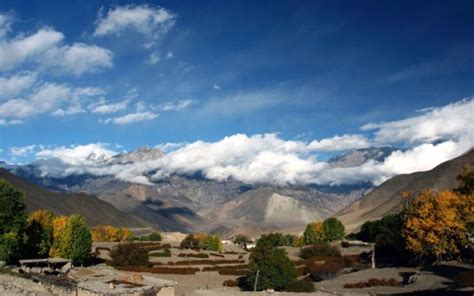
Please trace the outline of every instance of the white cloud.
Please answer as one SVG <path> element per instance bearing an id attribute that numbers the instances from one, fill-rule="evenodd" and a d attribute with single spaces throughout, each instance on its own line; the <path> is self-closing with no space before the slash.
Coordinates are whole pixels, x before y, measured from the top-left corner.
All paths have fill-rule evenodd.
<path id="1" fill-rule="evenodd" d="M 114 103 L 105 103 L 94 107 L 91 111 L 94 113 L 106 114 L 107 113 L 113 113 L 125 110 L 130 102 L 129 100 L 125 100 L 120 102 Z"/>
<path id="2" fill-rule="evenodd" d="M 212 87 L 212 88 L 216 90 L 220 90 L 221 89 L 220 85 L 219 85 L 216 83 L 214 83 Z"/>
<path id="3" fill-rule="evenodd" d="M 14 97 L 20 94 L 24 91 L 30 88 L 35 83 L 36 79 L 36 74 L 27 72 L 25 73 L 20 73 L 8 78 L 0 78 L 0 99 L 9 99 Z"/>
<path id="4" fill-rule="evenodd" d="M 305 141 L 284 140 L 276 134 L 258 134 L 254 135 L 236 134 L 214 142 L 197 141 L 192 143 L 174 143 L 158 145 L 167 151 L 162 157 L 125 164 L 118 164 L 106 161 L 106 157 L 99 158 L 105 161 L 97 161 L 97 156 L 105 153 L 95 153 L 93 158 L 86 155 L 93 149 L 80 146 L 74 147 L 74 155 L 82 150 L 80 157 L 71 156 L 71 148 L 54 149 L 55 152 L 41 152 L 36 155 L 43 158 L 41 170 L 46 174 L 58 174 L 65 175 L 77 173 L 88 173 L 96 175 L 112 175 L 119 179 L 144 184 L 167 177 L 173 174 L 189 174 L 200 172 L 209 179 L 222 180 L 233 178 L 247 183 L 300 184 L 322 184 L 326 185 L 351 184 L 362 182 L 371 182 L 378 184 L 395 175 L 431 169 L 443 162 L 460 155 L 474 146 L 474 135 L 471 122 L 465 122 L 470 128 L 454 128 L 442 133 L 444 138 L 449 138 L 435 144 L 430 142 L 416 143 L 406 149 L 393 152 L 383 161 L 370 160 L 358 167 L 334 167 L 316 158 L 315 151 L 330 151 L 364 147 L 371 141 L 360 135 L 347 135 L 309 142 Z M 142 120 L 154 119 L 158 115 L 151 112 L 131 113 L 121 117 L 105 119 L 104 123 L 125 124 Z M 419 135 L 404 129 L 419 131 L 411 125 L 406 125 L 406 121 L 423 126 L 422 119 L 417 116 L 412 118 L 389 123 L 388 127 L 396 126 L 402 135 Z M 435 112 L 445 117 L 460 105 L 468 108 L 470 101 L 462 101 L 429 111 L 421 116 L 429 123 L 433 120 L 431 113 Z M 463 111 L 458 109 L 459 118 L 464 118 Z M 420 140 L 432 140 L 432 137 L 422 136 Z M 109 157 L 116 152 L 107 149 Z M 379 133 L 386 127 L 380 126 Z M 151 180 L 146 177 L 153 173 Z M 392 141 L 400 141 L 396 137 Z"/>
<path id="5" fill-rule="evenodd" d="M 46 83 L 41 86 L 26 99 L 12 99 L 0 104 L 0 118 L 25 118 L 34 115 L 53 111 L 57 107 L 70 96 L 71 92 L 70 88 L 64 85 L 51 83 Z"/>
<path id="6" fill-rule="evenodd" d="M 28 36 L 20 35 L 13 39 L 6 41 L 0 42 L 0 70 L 10 70 L 33 56 L 43 53 L 48 49 L 53 47 L 62 41 L 64 37 L 63 34 L 47 27 L 39 30 L 35 33 Z"/>
<path id="7" fill-rule="evenodd" d="M 160 56 L 158 52 L 152 52 L 154 53 L 150 54 L 149 59 L 149 64 L 153 65 L 159 62 L 160 62 Z"/>
<path id="8" fill-rule="evenodd" d="M 34 152 L 37 147 L 36 145 L 27 145 L 29 146 L 17 147 L 11 147 L 10 150 L 10 154 L 17 157 L 23 157 L 28 155 Z"/>
<path id="9" fill-rule="evenodd" d="M 100 162 L 109 158 L 117 153 L 107 148 L 105 144 L 101 143 L 93 143 L 95 144 L 82 145 L 67 147 L 63 146 L 50 149 L 44 149 L 36 153 L 36 156 L 40 159 L 45 159 L 54 158 L 59 160 L 66 164 L 73 165 L 85 165 L 87 164 L 92 165 L 100 163 Z"/>
<path id="10" fill-rule="evenodd" d="M 181 111 L 188 108 L 197 103 L 195 100 L 185 99 L 183 100 L 173 101 L 169 102 L 164 105 L 163 104 L 162 110 L 167 111 Z"/>
<path id="11" fill-rule="evenodd" d="M 424 114 L 402 120 L 380 123 L 371 123 L 364 125 L 361 129 L 366 131 L 371 130 L 375 130 L 375 142 L 380 143 L 390 143 L 405 142 L 409 143 L 426 142 L 430 142 L 442 139 L 447 139 L 456 138 L 462 135 L 470 134 L 474 133 L 474 122 L 472 119 L 474 112 L 474 98 L 472 97 L 437 108 L 426 109 Z"/>
<path id="12" fill-rule="evenodd" d="M 91 87 L 79 88 L 72 88 L 66 84 L 43 83 L 26 96 L 22 98 L 8 100 L 0 104 L 0 119 L 4 120 L 8 118 L 25 119 L 40 114 L 49 113 L 54 116 L 62 116 L 71 115 L 88 111 L 82 106 L 85 102 L 103 94 L 103 89 Z M 2 125 L 7 125 L 17 124 L 23 121 L 11 121 L 7 124 L 5 120 Z"/>
<path id="13" fill-rule="evenodd" d="M 103 123 L 107 124 L 111 123 L 115 124 L 124 125 L 133 123 L 138 122 L 152 120 L 158 117 L 158 114 L 151 112 L 148 111 L 146 112 L 131 113 L 123 116 L 112 118 L 110 118 L 103 120 Z"/>
<path id="14" fill-rule="evenodd" d="M 318 140 L 313 141 L 309 144 L 309 148 L 316 151 L 335 151 L 355 149 L 366 148 L 372 145 L 371 144 L 368 139 L 361 135 L 345 135 L 341 136 L 335 136 L 331 138 L 321 139 L 323 140 L 317 141 Z"/>
<path id="15" fill-rule="evenodd" d="M 174 56 L 173 51 L 172 53 L 171 51 L 167 53 L 166 57 L 169 59 L 173 58 Z"/>
<path id="16" fill-rule="evenodd" d="M 78 76 L 87 73 L 99 72 L 103 69 L 112 67 L 112 61 L 113 55 L 110 50 L 98 46 L 79 43 L 75 43 L 72 45 L 68 45 L 60 47 L 54 47 L 48 50 L 42 55 L 40 56 L 38 61 L 44 69 L 51 70 L 61 74 L 68 73 Z"/>
<path id="17" fill-rule="evenodd" d="M 96 22 L 96 26 L 94 36 L 99 36 L 114 35 L 119 36 L 124 31 L 132 29 L 148 37 L 152 42 L 159 38 L 169 30 L 174 25 L 175 19 L 175 15 L 168 10 L 148 5 L 127 5 L 125 6 L 117 7 L 108 11 L 105 17 L 101 16 Z"/>

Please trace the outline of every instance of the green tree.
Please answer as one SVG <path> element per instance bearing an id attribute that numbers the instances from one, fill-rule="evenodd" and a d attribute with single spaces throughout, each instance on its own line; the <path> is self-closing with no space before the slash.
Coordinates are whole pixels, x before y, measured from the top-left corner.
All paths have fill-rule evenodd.
<path id="1" fill-rule="evenodd" d="M 92 238 L 91 233 L 87 225 L 83 216 L 79 215 L 72 215 L 68 220 L 65 226 L 63 235 L 62 235 L 60 243 L 60 252 L 63 257 L 73 260 L 74 264 L 80 264 L 82 265 L 86 263 L 90 260 L 92 242 Z"/>
<path id="2" fill-rule="evenodd" d="M 308 224 L 303 234 L 304 242 L 306 245 L 324 242 L 326 240 L 324 232 L 323 225 L 321 222 L 315 222 Z"/>
<path id="3" fill-rule="evenodd" d="M 273 289 L 278 290 L 284 290 L 292 283 L 296 281 L 297 277 L 297 273 L 295 267 L 288 257 L 286 251 L 273 246 L 271 240 L 259 240 L 256 247 L 252 251 L 249 264 L 250 272 L 245 279 L 245 285 L 247 289 L 252 290 L 258 273 L 257 290 Z"/>
<path id="4" fill-rule="evenodd" d="M 16 189 L 6 181 L 0 178 L 0 260 L 10 262 L 18 259 L 24 233 L 27 221 L 25 211 L 26 207 L 23 200 L 23 193 Z"/>
<path id="5" fill-rule="evenodd" d="M 265 234 L 260 237 L 257 242 L 257 244 L 259 243 L 264 244 L 262 243 L 267 243 L 275 247 L 280 246 L 285 246 L 285 240 L 284 236 L 280 233 L 271 233 L 269 234 Z"/>
<path id="6" fill-rule="evenodd" d="M 44 258 L 49 256 L 49 252 L 53 242 L 53 221 L 55 217 L 53 212 L 45 210 L 40 209 L 33 212 L 29 215 L 28 220 L 28 224 L 25 231 L 26 233 L 26 246 L 23 248 L 25 253 L 24 257 L 29 258 Z"/>
<path id="7" fill-rule="evenodd" d="M 331 217 L 331 218 L 326 219 L 323 223 L 323 229 L 325 238 L 327 241 L 331 241 L 340 240 L 344 238 L 345 227 L 344 226 L 341 221 L 340 221 L 336 218 Z"/>
<path id="8" fill-rule="evenodd" d="M 247 247 L 247 243 L 250 243 L 251 241 L 249 237 L 245 235 L 240 234 L 236 236 L 233 241 L 235 244 L 240 246 L 246 249 Z"/>

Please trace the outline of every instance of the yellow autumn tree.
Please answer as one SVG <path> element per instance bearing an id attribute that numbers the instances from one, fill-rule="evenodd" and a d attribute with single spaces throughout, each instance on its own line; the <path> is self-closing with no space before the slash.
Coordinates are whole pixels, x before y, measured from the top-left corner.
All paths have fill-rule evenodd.
<path id="1" fill-rule="evenodd" d="M 60 249 L 61 239 L 64 233 L 64 230 L 69 218 L 68 216 L 58 216 L 54 218 L 52 223 L 53 227 L 53 243 L 52 245 L 49 253 L 51 257 L 60 257 L 61 253 Z"/>
<path id="2" fill-rule="evenodd" d="M 326 239 L 323 224 L 322 222 L 314 222 L 307 225 L 303 235 L 305 245 L 324 242 Z"/>
<path id="3" fill-rule="evenodd" d="M 118 242 L 127 241 L 131 239 L 132 233 L 129 229 L 110 226 L 108 225 L 104 226 L 104 225 L 93 227 L 92 232 L 92 237 L 94 242 Z"/>
<path id="4" fill-rule="evenodd" d="M 402 211 L 405 221 L 402 231 L 408 249 L 421 256 L 430 256 L 434 255 L 438 260 L 444 257 L 449 257 L 459 253 L 459 246 L 465 242 L 466 236 L 466 212 L 464 208 L 470 203 L 472 208 L 472 199 L 465 195 L 460 195 L 448 190 L 438 192 L 431 190 L 425 190 L 416 195 L 405 194 L 403 198 L 403 206 Z"/>

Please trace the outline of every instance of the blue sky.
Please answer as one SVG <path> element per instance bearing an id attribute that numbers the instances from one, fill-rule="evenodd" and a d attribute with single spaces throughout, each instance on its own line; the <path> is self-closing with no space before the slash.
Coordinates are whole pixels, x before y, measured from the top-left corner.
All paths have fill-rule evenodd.
<path id="1" fill-rule="evenodd" d="M 152 146 L 170 142 L 219 141 L 225 137 L 241 133 L 249 135 L 275 133 L 282 139 L 309 141 L 356 134 L 373 140 L 375 133 L 360 128 L 369 123 L 389 122 L 419 116 L 419 110 L 431 107 L 441 108 L 474 95 L 474 2 L 470 1 L 139 1 L 4 1 L 0 2 L 0 45 L 0 80 L 1 91 L 0 96 L 0 158 L 12 160 L 11 148 L 32 145 L 61 146 L 109 143 L 109 148 L 130 150 L 145 145 Z M 413 146 L 411 139 L 402 139 L 397 145 Z M 23 52 L 19 45 L 30 46 L 32 50 Z M 12 78 L 18 78 L 24 84 L 14 84 Z M 25 154 L 23 161 L 33 157 Z"/>

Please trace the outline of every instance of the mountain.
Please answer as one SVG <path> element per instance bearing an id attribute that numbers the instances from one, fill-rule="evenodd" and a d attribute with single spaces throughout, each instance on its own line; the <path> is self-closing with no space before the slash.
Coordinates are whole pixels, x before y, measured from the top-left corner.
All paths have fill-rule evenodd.
<path id="1" fill-rule="evenodd" d="M 336 186 L 249 184 L 231 178 L 221 181 L 208 179 L 200 173 L 190 174 L 174 174 L 151 183 L 135 183 L 118 179 L 110 175 L 94 175 L 80 171 L 62 177 L 62 172 L 69 168 L 55 159 L 37 160 L 31 164 L 9 167 L 10 171 L 29 180 L 37 185 L 60 192 L 82 192 L 93 195 L 111 204 L 122 212 L 141 218 L 163 230 L 187 232 L 204 231 L 226 235 L 238 231 L 253 234 L 286 228 L 303 227 L 309 222 L 326 218 L 360 198 L 373 186 L 369 183 Z M 149 161 L 159 160 L 165 154 L 157 148 L 141 148 L 128 153 L 121 153 L 108 158 L 98 155 L 90 155 L 87 161 L 103 168 L 120 168 L 119 165 L 132 166 L 139 166 Z M 391 153 L 391 147 L 354 150 L 329 160 L 330 166 L 357 166 L 361 162 L 371 159 L 382 160 Z M 57 174 L 45 173 L 45 168 L 50 171 L 54 169 Z M 153 175 L 155 170 L 147 173 Z"/>
<path id="2" fill-rule="evenodd" d="M 474 162 L 474 148 L 470 151 L 458 157 L 441 164 L 429 171 L 406 174 L 396 176 L 388 180 L 357 201 L 336 213 L 334 216 L 339 219 L 345 224 L 348 231 L 357 231 L 363 223 L 367 221 L 379 219 L 388 214 L 400 211 L 400 197 L 403 192 L 416 192 L 426 188 L 438 190 L 455 188 L 457 185 L 456 177 L 460 174 L 465 166 Z"/>
<path id="3" fill-rule="evenodd" d="M 331 167 L 354 167 L 359 166 L 365 163 L 370 160 L 379 161 L 381 162 L 393 152 L 399 149 L 394 148 L 386 146 L 386 147 L 373 148 L 369 148 L 355 149 L 346 153 L 332 157 L 328 161 Z"/>
<path id="4" fill-rule="evenodd" d="M 82 193 L 65 193 L 55 192 L 42 188 L 19 177 L 12 174 L 4 169 L 0 169 L 0 178 L 5 179 L 20 191 L 24 192 L 27 211 L 31 212 L 37 209 L 45 209 L 53 211 L 57 215 L 64 215 L 79 214 L 83 215 L 90 226 L 101 225 L 109 225 L 133 228 L 142 228 L 152 226 L 141 219 L 124 213 L 120 211 L 110 204 L 101 200 L 96 197 Z"/>

